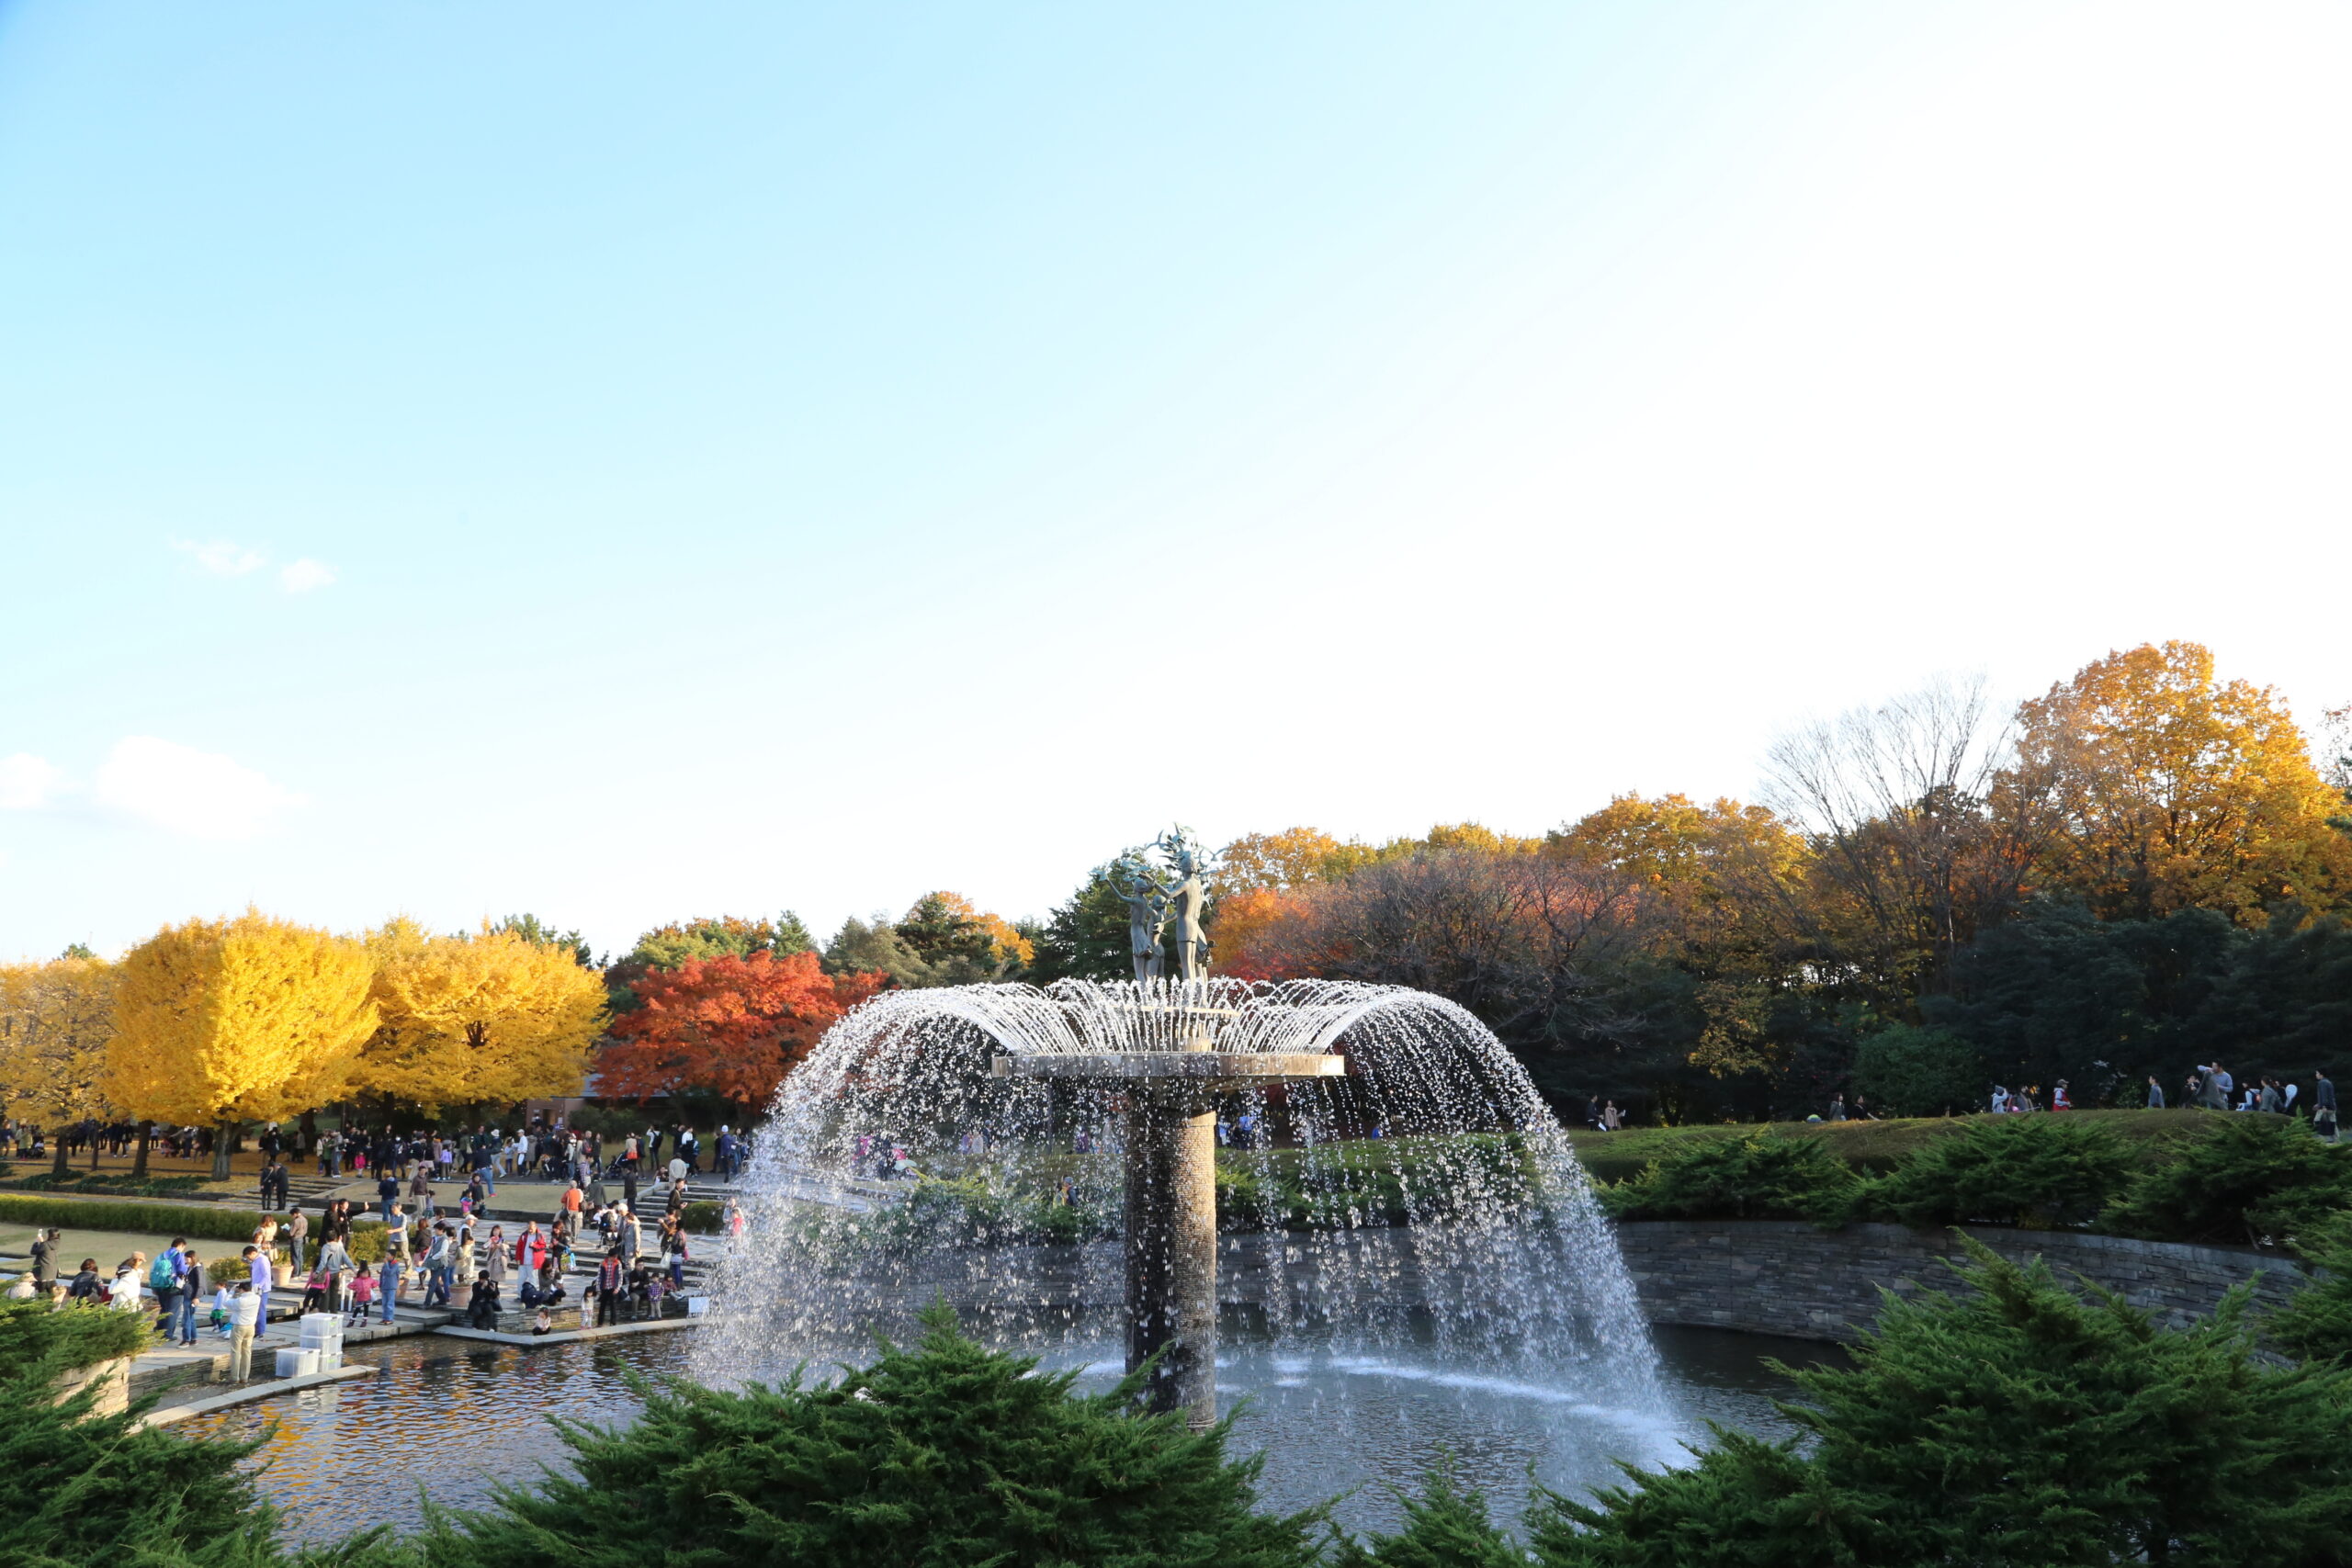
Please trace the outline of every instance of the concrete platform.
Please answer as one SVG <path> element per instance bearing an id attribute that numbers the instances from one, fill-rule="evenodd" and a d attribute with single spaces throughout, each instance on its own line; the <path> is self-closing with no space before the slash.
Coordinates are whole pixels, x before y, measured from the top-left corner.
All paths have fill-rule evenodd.
<path id="1" fill-rule="evenodd" d="M 452 1325 L 436 1330 L 440 1335 L 496 1344 L 529 1347 L 546 1346 L 644 1333 L 689 1328 L 705 1320 L 696 1316 L 659 1319 L 567 1331 L 554 1331 L 543 1336 L 502 1333 Z"/>
<path id="2" fill-rule="evenodd" d="M 140 1416 L 137 1426 L 141 1428 L 167 1426 L 193 1416 L 278 1395 L 375 1374 L 379 1369 L 370 1364 L 352 1364 L 329 1371 L 294 1378 L 256 1380 L 214 1395 L 157 1407 Z"/>

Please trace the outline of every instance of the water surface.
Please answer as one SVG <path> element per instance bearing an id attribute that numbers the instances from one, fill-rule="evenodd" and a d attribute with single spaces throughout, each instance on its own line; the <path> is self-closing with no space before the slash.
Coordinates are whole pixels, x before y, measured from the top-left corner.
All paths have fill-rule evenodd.
<path id="1" fill-rule="evenodd" d="M 1530 1477 L 1573 1495 L 1618 1479 L 1613 1460 L 1659 1466 L 1706 1440 L 1706 1421 L 1775 1437 L 1793 1431 L 1773 1404 L 1792 1390 L 1761 1363 L 1773 1357 L 1797 1363 L 1837 1356 L 1830 1347 L 1710 1329 L 1657 1329 L 1671 1416 L 1661 1417 L 1612 1389 L 1492 1375 L 1414 1346 L 1372 1354 L 1320 1353 L 1246 1341 L 1229 1346 L 1218 1367 L 1223 1399 L 1250 1398 L 1236 1427 L 1238 1448 L 1267 1455 L 1261 1491 L 1268 1506 L 1291 1510 L 1340 1496 L 1338 1518 L 1353 1529 L 1393 1524 L 1397 1511 L 1382 1482 L 1409 1481 L 1442 1453 L 1509 1517 L 1522 1505 Z M 199 1417 L 175 1428 L 187 1435 L 255 1436 L 276 1426 L 254 1461 L 264 1493 L 287 1510 L 289 1536 L 318 1542 L 379 1522 L 413 1529 L 420 1489 L 443 1506 L 481 1506 L 498 1483 L 526 1483 L 567 1454 L 548 1416 L 616 1425 L 639 1410 L 628 1374 L 658 1379 L 684 1373 L 694 1330 L 537 1348 L 488 1346 L 431 1336 L 354 1348 L 348 1359 L 378 1367 L 378 1374 Z M 1058 1364 L 1089 1366 L 1088 1385 L 1107 1384 L 1116 1368 L 1072 1350 Z"/>

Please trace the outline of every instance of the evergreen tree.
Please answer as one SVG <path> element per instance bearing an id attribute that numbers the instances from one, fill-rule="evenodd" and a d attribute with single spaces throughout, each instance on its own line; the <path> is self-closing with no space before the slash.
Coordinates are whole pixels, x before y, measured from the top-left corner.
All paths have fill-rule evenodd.
<path id="1" fill-rule="evenodd" d="M 878 917 L 870 924 L 850 916 L 824 951 L 823 964 L 828 974 L 881 973 L 889 976 L 893 986 L 910 988 L 937 984 L 933 970 L 901 939 L 892 922 Z"/>
<path id="2" fill-rule="evenodd" d="M 779 958 L 800 953 L 820 951 L 811 932 L 794 910 L 786 909 L 775 923 L 772 950 Z"/>
<path id="3" fill-rule="evenodd" d="M 177 1564 L 203 1568 L 275 1562 L 275 1519 L 237 1466 L 259 1443 L 193 1442 L 167 1430 L 134 1427 L 145 1403 L 114 1415 L 95 1414 L 96 1385 L 55 1403 L 51 1384 L 62 1371 L 142 1349 L 147 1337 L 142 1320 L 128 1314 L 55 1312 L 44 1302 L 0 1303 L 0 1563 L 56 1568 L 97 1562 Z"/>
<path id="4" fill-rule="evenodd" d="M 2109 1126 L 2072 1116 L 2033 1115 L 1966 1120 L 1953 1134 L 1932 1140 L 1910 1154 L 1889 1175 L 1871 1184 L 1862 1202 L 1867 1211 L 1910 1225 L 1980 1223 L 2047 1226 L 2087 1224 L 2124 1190 L 2135 1173 L 2133 1153 Z"/>
<path id="5" fill-rule="evenodd" d="M 2352 1216 L 2339 1215 L 2315 1237 L 2305 1240 L 2301 1249 L 2307 1260 L 2317 1268 L 2318 1276 L 2267 1318 L 2262 1327 L 2266 1338 L 2278 1348 L 2306 1359 L 2352 1363 Z"/>
<path id="6" fill-rule="evenodd" d="M 1143 1416 L 1136 1377 L 1104 1397 L 1073 1395 L 1074 1372 L 1037 1375 L 1035 1360 L 986 1351 L 961 1335 L 944 1308 L 933 1309 L 919 1349 L 884 1348 L 875 1363 L 824 1389 L 788 1383 L 727 1393 L 679 1384 L 651 1393 L 639 1421 L 620 1430 L 561 1422 L 579 1477 L 552 1472 L 527 1490 L 507 1489 L 485 1514 L 436 1515 L 416 1551 L 435 1568 L 871 1568 L 1088 1565 L 1091 1568 L 1290 1568 L 1313 1562 L 1318 1515 L 1271 1516 L 1254 1510 L 1258 1460 L 1227 1460 L 1227 1424 L 1193 1433 L 1182 1415 Z"/>
<path id="7" fill-rule="evenodd" d="M 2170 1160 L 2144 1173 L 2105 1221 L 2109 1228 L 2161 1240 L 2244 1244 L 2319 1232 L 2339 1209 L 2352 1204 L 2352 1145 L 2329 1145 L 2310 1134 L 2302 1122 L 2271 1115 L 2216 1115 L 2206 1133 L 2182 1145 Z"/>
<path id="8" fill-rule="evenodd" d="M 1809 1429 L 1810 1444 L 1772 1445 L 1727 1432 L 1689 1469 L 1634 1474 L 1589 1506 L 1548 1495 L 1530 1515 L 1531 1543 L 1550 1568 L 1793 1568 L 1866 1564 L 2010 1568 L 2143 1563 L 2218 1568 L 2294 1568 L 2341 1562 L 2352 1517 L 2352 1372 L 2327 1365 L 2273 1367 L 2258 1361 L 2240 1292 L 2208 1322 L 2176 1333 L 2110 1295 L 2075 1300 L 2039 1263 L 2021 1269 L 1971 1243 L 1973 1263 L 1958 1268 L 1969 1293 L 1887 1300 L 1877 1324 L 1854 1348 L 1854 1366 L 1792 1372 L 1810 1403 L 1782 1408 Z"/>
<path id="9" fill-rule="evenodd" d="M 1040 986 L 1069 977 L 1105 980 L 1131 978 L 1134 975 L 1128 908 L 1110 882 L 1107 867 L 1097 867 L 1068 900 L 1052 911 L 1036 941 L 1030 978 Z"/>
<path id="10" fill-rule="evenodd" d="M 1374 1532 L 1361 1540 L 1341 1537 L 1334 1541 L 1336 1568 L 1524 1568 L 1528 1556 L 1491 1522 L 1486 1500 L 1478 1491 L 1459 1489 L 1448 1467 L 1442 1465 L 1429 1473 L 1419 1497 L 1397 1494 L 1407 1517 L 1403 1529 L 1392 1534 Z"/>
<path id="11" fill-rule="evenodd" d="M 1639 1176 L 1604 1190 L 1601 1199 L 1613 1218 L 1624 1219 L 1727 1218 L 1732 1219 L 1800 1219 L 1832 1227 L 1845 1222 L 1860 1183 L 1850 1168 L 1819 1138 L 1767 1133 L 1689 1144 L 1666 1159 L 1652 1162 Z"/>

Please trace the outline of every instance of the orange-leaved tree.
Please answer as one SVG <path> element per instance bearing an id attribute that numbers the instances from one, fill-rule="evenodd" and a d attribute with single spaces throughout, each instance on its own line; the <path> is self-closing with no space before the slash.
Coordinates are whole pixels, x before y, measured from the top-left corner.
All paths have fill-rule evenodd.
<path id="1" fill-rule="evenodd" d="M 1260 886 L 1227 892 L 1216 900 L 1211 923 L 1216 973 L 1228 978 L 1255 981 L 1295 978 L 1317 972 L 1301 938 L 1307 905 L 1302 894 Z"/>
<path id="2" fill-rule="evenodd" d="M 2352 893 L 2352 848 L 2328 823 L 2339 802 L 2312 761 L 2305 738 L 2275 692 L 2242 681 L 2218 682 L 2211 651 L 2194 642 L 2174 641 L 2109 654 L 2018 709 L 2018 762 L 2001 779 L 1995 809 L 2012 813 L 2046 800 L 2061 825 L 2043 852 L 2045 885 L 2078 893 L 2106 918 L 2148 918 L 2195 906 L 2222 910 L 2244 924 L 2262 924 L 2271 908 L 2289 902 L 2325 909 Z"/>
<path id="3" fill-rule="evenodd" d="M 883 988 L 888 977 L 876 972 L 827 976 L 815 953 L 688 959 L 673 969 L 651 971 L 635 983 L 639 1007 L 613 1020 L 614 1041 L 599 1057 L 600 1092 L 606 1096 L 639 1098 L 696 1091 L 716 1094 L 751 1111 L 767 1102 L 789 1071 L 843 1013 Z"/>

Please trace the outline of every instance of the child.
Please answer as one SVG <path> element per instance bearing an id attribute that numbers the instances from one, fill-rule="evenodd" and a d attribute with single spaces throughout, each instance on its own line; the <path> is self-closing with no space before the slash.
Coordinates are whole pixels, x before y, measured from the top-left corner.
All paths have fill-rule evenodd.
<path id="1" fill-rule="evenodd" d="M 328 1292 L 329 1272 L 323 1266 L 314 1266 L 308 1275 L 300 1309 L 304 1315 L 324 1308 Z"/>
<path id="2" fill-rule="evenodd" d="M 536 1336 L 545 1336 L 552 1330 L 552 1321 L 549 1310 L 542 1305 L 537 1311 L 533 1321 L 532 1333 Z"/>
<path id="3" fill-rule="evenodd" d="M 226 1340 L 231 1337 L 231 1325 L 230 1322 L 232 1287 L 224 1280 L 215 1293 L 209 1319 L 221 1339 Z"/>
<path id="4" fill-rule="evenodd" d="M 373 1273 L 363 1268 L 356 1271 L 351 1281 L 349 1298 L 352 1304 L 349 1318 L 354 1326 L 367 1323 L 375 1300 L 377 1280 Z"/>

